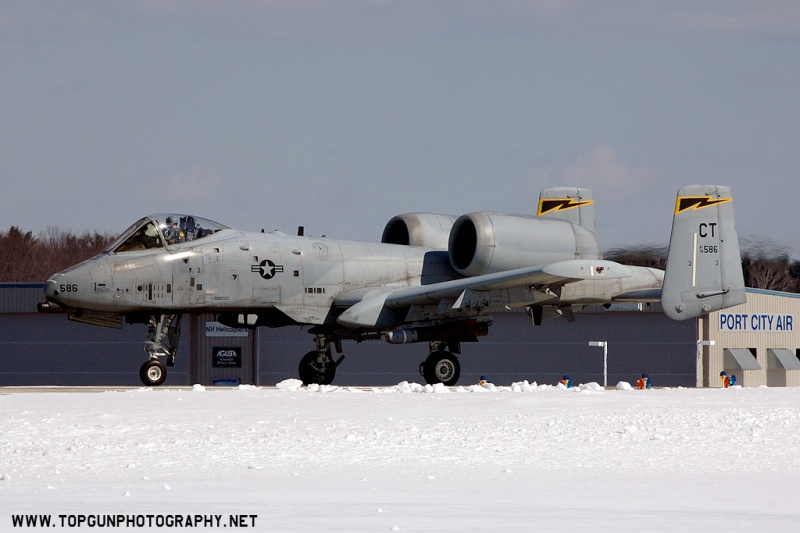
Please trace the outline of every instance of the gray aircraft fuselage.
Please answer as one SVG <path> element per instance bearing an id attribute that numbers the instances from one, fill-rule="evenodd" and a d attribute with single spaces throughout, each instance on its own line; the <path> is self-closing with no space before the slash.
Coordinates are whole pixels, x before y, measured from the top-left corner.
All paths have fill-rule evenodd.
<path id="1" fill-rule="evenodd" d="M 250 233 L 224 229 L 204 239 L 146 250 L 104 253 L 51 277 L 46 284 L 45 295 L 67 307 L 120 314 L 158 310 L 178 312 L 252 312 L 259 309 L 278 308 L 298 324 L 325 324 L 335 320 L 330 311 L 336 298 L 370 289 L 425 285 L 463 278 L 452 268 L 446 251 L 419 247 L 290 236 L 277 233 Z M 563 286 L 558 302 L 565 305 L 576 304 L 607 303 L 616 295 L 632 290 L 660 287 L 663 276 L 662 270 L 629 266 L 631 277 L 573 283 Z M 575 250 L 542 256 L 540 264 L 575 258 Z"/>

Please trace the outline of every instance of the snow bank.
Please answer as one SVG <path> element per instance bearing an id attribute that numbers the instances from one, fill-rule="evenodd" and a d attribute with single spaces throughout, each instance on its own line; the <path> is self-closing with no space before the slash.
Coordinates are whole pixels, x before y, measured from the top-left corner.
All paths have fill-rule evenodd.
<path id="1" fill-rule="evenodd" d="M 394 386 L 388 387 L 374 387 L 370 390 L 375 393 L 398 393 L 402 394 L 415 393 L 424 393 L 428 394 L 435 393 L 449 393 L 450 389 L 442 383 L 440 383 L 433 385 L 421 385 L 417 383 L 411 383 L 404 381 Z"/>
<path id="2" fill-rule="evenodd" d="M 303 386 L 303 382 L 298 379 L 286 379 L 276 384 L 276 388 L 280 390 L 295 391 L 299 390 Z"/>
<path id="3" fill-rule="evenodd" d="M 581 384 L 568 388 L 562 384 L 554 385 L 531 383 L 527 381 L 515 382 L 508 386 L 497 386 L 492 383 L 479 384 L 464 386 L 449 387 L 441 383 L 432 385 L 428 384 L 424 385 L 414 382 L 404 381 L 392 386 L 363 388 L 353 387 L 340 387 L 333 385 L 324 385 L 312 384 L 305 387 L 300 379 L 288 379 L 275 384 L 276 389 L 286 391 L 296 391 L 303 390 L 311 392 L 328 393 L 350 393 L 361 394 L 365 392 L 370 392 L 376 394 L 444 394 L 452 392 L 463 393 L 525 393 L 545 391 L 594 392 L 601 392 L 606 390 L 596 382 Z M 618 389 L 627 385 L 627 390 L 631 388 L 629 384 L 622 382 L 617 385 Z M 240 390 L 247 386 L 239 386 Z"/>

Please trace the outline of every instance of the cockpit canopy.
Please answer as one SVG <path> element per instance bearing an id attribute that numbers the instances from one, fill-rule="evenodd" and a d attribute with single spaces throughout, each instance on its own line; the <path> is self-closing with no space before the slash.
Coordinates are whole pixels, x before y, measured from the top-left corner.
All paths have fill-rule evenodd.
<path id="1" fill-rule="evenodd" d="M 207 219 L 189 215 L 161 213 L 144 217 L 131 226 L 103 251 L 107 253 L 115 253 L 162 248 L 186 242 L 202 239 L 228 227 Z"/>

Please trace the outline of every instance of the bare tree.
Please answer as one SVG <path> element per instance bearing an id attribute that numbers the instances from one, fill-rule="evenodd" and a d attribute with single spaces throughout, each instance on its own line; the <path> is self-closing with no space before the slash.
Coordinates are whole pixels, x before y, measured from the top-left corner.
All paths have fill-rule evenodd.
<path id="1" fill-rule="evenodd" d="M 37 282 L 44 281 L 48 275 L 96 255 L 114 240 L 113 235 L 87 232 L 80 236 L 51 227 L 35 236 L 29 231 L 24 233 L 18 226 L 13 226 L 7 231 L 0 231 L 0 282 Z"/>
<path id="2" fill-rule="evenodd" d="M 776 243 L 768 241 L 753 242 L 745 240 L 742 244 L 742 264 L 745 286 L 755 288 L 796 293 L 800 293 L 800 261 L 792 260 L 783 247 Z M 668 249 L 664 247 L 641 245 L 628 248 L 618 248 L 610 250 L 606 254 L 607 259 L 630 265 L 665 269 Z"/>

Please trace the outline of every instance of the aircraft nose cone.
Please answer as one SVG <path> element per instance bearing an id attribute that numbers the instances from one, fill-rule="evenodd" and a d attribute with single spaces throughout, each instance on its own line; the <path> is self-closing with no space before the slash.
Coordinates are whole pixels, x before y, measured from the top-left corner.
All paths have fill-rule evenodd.
<path id="1" fill-rule="evenodd" d="M 57 275 L 52 278 L 47 280 L 45 284 L 44 291 L 44 296 L 47 301 L 56 301 L 59 293 L 58 289 L 58 285 L 59 281 L 56 279 Z"/>

